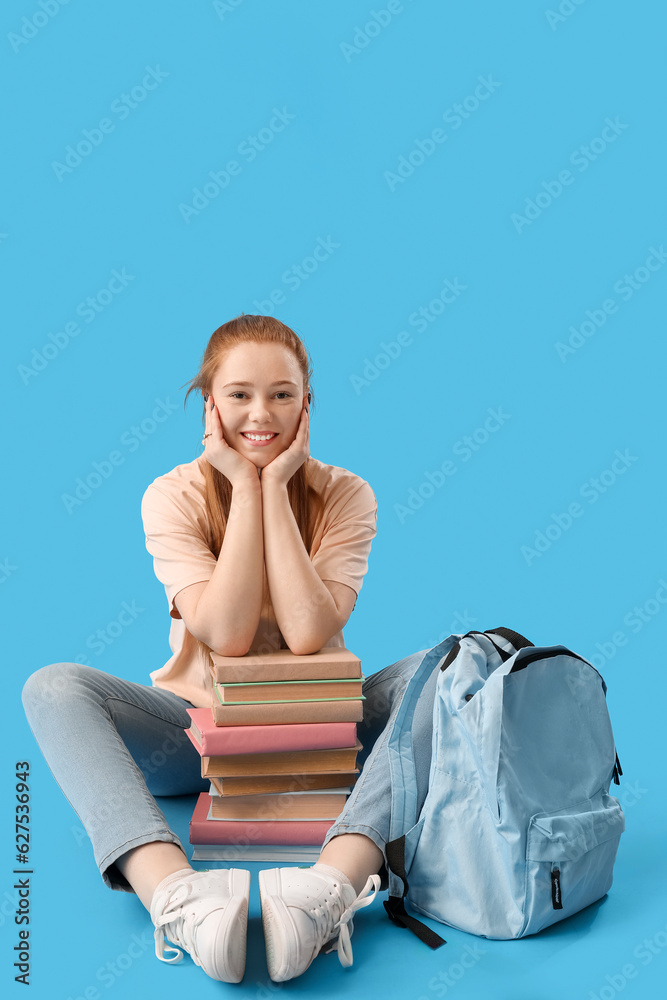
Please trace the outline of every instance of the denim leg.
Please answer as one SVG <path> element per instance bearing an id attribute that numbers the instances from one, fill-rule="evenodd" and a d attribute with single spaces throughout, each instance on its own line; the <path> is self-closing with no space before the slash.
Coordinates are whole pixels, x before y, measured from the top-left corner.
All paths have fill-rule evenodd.
<path id="1" fill-rule="evenodd" d="M 201 757 L 184 732 L 191 722 L 186 710 L 192 704 L 165 690 L 120 679 L 94 668 L 74 663 L 54 663 L 38 670 L 27 679 L 21 695 L 28 722 L 53 776 L 80 819 L 92 843 L 95 860 L 105 883 L 113 889 L 134 891 L 113 862 L 133 847 L 155 841 L 171 842 L 184 847 L 171 829 L 152 795 L 179 795 L 209 790 L 209 782 L 201 777 Z"/>
<path id="2" fill-rule="evenodd" d="M 360 833 L 370 838 L 385 855 L 385 845 L 389 838 L 391 811 L 391 777 L 388 750 L 388 739 L 407 683 L 421 662 L 423 654 L 415 654 L 371 675 L 364 684 L 362 692 L 367 699 L 364 703 L 364 721 L 358 725 L 358 734 L 365 750 L 359 756 L 361 772 L 341 814 L 326 834 L 323 846 L 335 836 L 348 833 Z M 415 708 L 412 733 L 417 791 L 417 816 L 421 809 L 427 793 L 431 758 L 433 727 L 432 722 L 434 701 L 438 672 L 434 671 L 426 683 Z"/>

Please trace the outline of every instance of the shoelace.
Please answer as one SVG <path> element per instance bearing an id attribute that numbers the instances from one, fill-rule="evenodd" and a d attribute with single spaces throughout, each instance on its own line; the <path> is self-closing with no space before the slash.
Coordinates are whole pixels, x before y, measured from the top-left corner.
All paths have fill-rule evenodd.
<path id="1" fill-rule="evenodd" d="M 183 954 L 179 948 L 172 947 L 165 942 L 164 925 L 173 922 L 173 926 L 170 930 L 170 938 L 186 949 L 198 966 L 202 964 L 196 949 L 194 941 L 194 933 L 197 927 L 209 913 L 203 912 L 198 919 L 193 910 L 185 914 L 177 914 L 176 910 L 187 900 L 193 889 L 192 883 L 188 883 L 175 885 L 169 893 L 160 916 L 156 919 L 154 935 L 156 955 L 158 959 L 171 964 L 176 964 L 182 960 Z M 164 951 L 174 952 L 174 957 L 170 958 L 165 956 Z"/>
<path id="2" fill-rule="evenodd" d="M 353 964 L 353 958 L 351 944 L 351 933 L 353 929 L 352 917 L 356 911 L 372 903 L 380 887 L 380 878 L 378 874 L 372 874 L 368 879 L 364 887 L 356 898 L 342 913 L 338 921 L 334 923 L 331 929 L 333 933 L 336 929 L 340 930 L 338 936 L 330 948 L 326 949 L 327 954 L 336 949 L 340 962 L 346 968 Z M 372 887 L 373 889 L 372 895 L 368 895 Z"/>

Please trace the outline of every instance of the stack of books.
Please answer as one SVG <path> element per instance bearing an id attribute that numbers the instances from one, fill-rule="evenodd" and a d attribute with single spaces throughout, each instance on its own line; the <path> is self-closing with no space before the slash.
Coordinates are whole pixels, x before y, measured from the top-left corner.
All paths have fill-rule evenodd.
<path id="1" fill-rule="evenodd" d="M 211 654 L 215 701 L 213 709 L 188 709 L 192 721 L 187 733 L 201 756 L 202 776 L 210 780 L 209 792 L 200 793 L 189 828 L 194 860 L 306 861 L 318 858 L 325 835 L 342 810 L 359 772 L 355 762 L 362 743 L 357 740 L 356 724 L 363 719 L 362 674 L 360 660 L 344 647 L 325 647 L 316 653 L 298 657 L 286 648 L 268 654 L 227 657 Z"/>

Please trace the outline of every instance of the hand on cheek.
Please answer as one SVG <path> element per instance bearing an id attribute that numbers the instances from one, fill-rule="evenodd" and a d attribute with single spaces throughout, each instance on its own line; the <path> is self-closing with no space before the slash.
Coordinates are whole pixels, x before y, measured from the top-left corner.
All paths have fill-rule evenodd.
<path id="1" fill-rule="evenodd" d="M 204 446 L 204 456 L 210 464 L 229 479 L 234 487 L 245 480 L 256 481 L 257 471 L 253 463 L 228 444 L 223 431 L 221 415 L 215 404 L 212 396 L 207 396 L 205 400 L 205 432 L 202 442 Z"/>
<path id="2" fill-rule="evenodd" d="M 286 484 L 293 475 L 310 456 L 309 445 L 309 417 L 306 404 L 301 411 L 296 433 L 289 447 L 264 467 L 262 474 L 262 483 L 271 480 Z"/>

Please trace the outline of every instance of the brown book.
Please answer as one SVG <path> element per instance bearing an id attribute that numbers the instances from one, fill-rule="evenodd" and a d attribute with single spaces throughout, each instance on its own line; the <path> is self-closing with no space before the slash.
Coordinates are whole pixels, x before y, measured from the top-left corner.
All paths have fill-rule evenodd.
<path id="1" fill-rule="evenodd" d="M 245 777 L 210 777 L 210 781 L 220 796 L 232 796 L 282 792 L 294 792 L 318 789 L 336 788 L 354 785 L 360 769 L 355 770 L 303 774 Z"/>
<path id="2" fill-rule="evenodd" d="M 358 739 L 355 747 L 340 749 L 327 749 L 212 756 L 201 756 L 201 777 L 222 777 L 288 774 L 292 775 L 302 772 L 313 772 L 351 770 L 355 767 L 357 754 L 363 746 Z"/>
<path id="3" fill-rule="evenodd" d="M 308 794 L 287 792 L 267 794 L 211 797 L 211 818 L 237 820 L 268 821 L 309 819 L 315 820 L 326 819 L 333 820 L 337 818 L 345 805 L 347 794 L 335 793 Z"/>
<path id="4" fill-rule="evenodd" d="M 328 680 L 311 680 L 216 684 L 217 693 L 222 703 L 250 703 L 263 702 L 355 698 L 361 698 L 363 678 L 337 678 Z"/>
<path id="5" fill-rule="evenodd" d="M 240 657 L 221 656 L 213 652 L 211 654 L 213 680 L 221 683 L 327 679 L 334 678 L 361 678 L 361 661 L 345 647 L 327 646 L 315 653 L 297 656 L 288 649 L 279 649 L 267 654 L 249 653 Z"/>
<path id="6" fill-rule="evenodd" d="M 357 699 L 322 700 L 222 705 L 217 698 L 212 707 L 215 725 L 233 726 L 328 722 L 359 722 L 363 720 L 363 698 Z"/>

